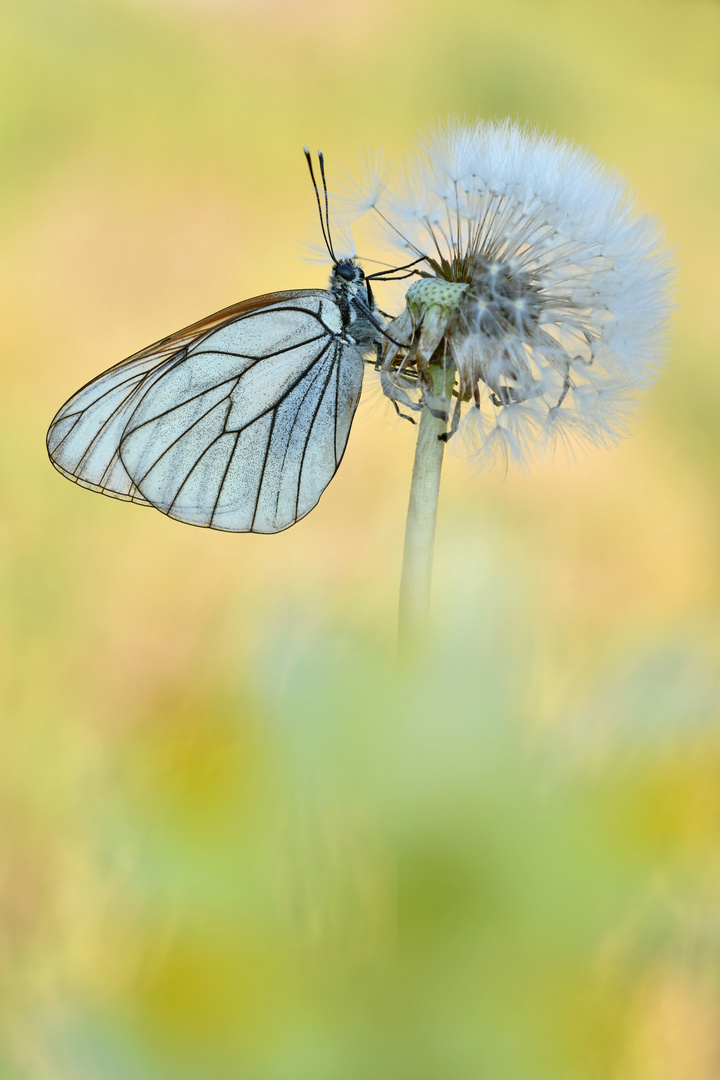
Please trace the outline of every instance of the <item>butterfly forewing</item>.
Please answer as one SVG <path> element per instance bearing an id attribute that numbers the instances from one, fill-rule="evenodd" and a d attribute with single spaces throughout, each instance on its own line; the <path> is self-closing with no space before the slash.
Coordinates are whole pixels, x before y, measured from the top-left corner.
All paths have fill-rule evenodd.
<path id="1" fill-rule="evenodd" d="M 116 498 L 152 505 L 139 492 L 119 459 L 119 444 L 128 421 L 142 396 L 156 380 L 168 371 L 187 346 L 197 342 L 219 327 L 272 303 L 306 296 L 309 290 L 295 290 L 287 292 L 267 294 L 244 301 L 221 310 L 141 350 L 105 372 L 80 389 L 57 413 L 48 430 L 47 447 L 51 462 L 63 475 L 82 486 Z"/>
<path id="2" fill-rule="evenodd" d="M 117 497 L 144 503 L 186 523 L 232 531 L 278 532 L 311 511 L 340 464 L 360 393 L 363 372 L 362 351 L 344 336 L 340 309 L 330 293 L 320 290 L 298 290 L 261 296 L 228 308 L 134 355 L 85 386 L 57 414 L 48 433 L 48 450 L 55 467 L 79 484 Z"/>
<path id="3" fill-rule="evenodd" d="M 83 486 L 124 499 L 149 504 L 139 492 L 119 460 L 119 444 L 128 421 L 136 406 L 139 391 L 144 391 L 152 380 L 162 375 L 164 369 L 171 361 L 159 359 L 156 355 L 149 354 L 140 359 L 132 359 L 100 376 L 77 393 L 57 414 L 48 432 L 47 447 L 52 463 L 66 476 Z"/>

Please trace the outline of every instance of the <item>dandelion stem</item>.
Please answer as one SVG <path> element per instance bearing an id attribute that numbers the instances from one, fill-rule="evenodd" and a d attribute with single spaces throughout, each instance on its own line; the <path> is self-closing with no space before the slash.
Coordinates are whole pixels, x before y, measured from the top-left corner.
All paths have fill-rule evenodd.
<path id="1" fill-rule="evenodd" d="M 456 367 L 433 362 L 426 370 L 432 380 L 436 411 L 445 413 L 444 418 L 434 415 L 427 406 L 422 410 L 419 428 L 411 484 L 405 538 L 399 602 L 399 646 L 401 651 L 408 650 L 424 626 L 429 613 L 435 531 L 440 482 L 445 443 L 439 436 L 446 432 Z"/>

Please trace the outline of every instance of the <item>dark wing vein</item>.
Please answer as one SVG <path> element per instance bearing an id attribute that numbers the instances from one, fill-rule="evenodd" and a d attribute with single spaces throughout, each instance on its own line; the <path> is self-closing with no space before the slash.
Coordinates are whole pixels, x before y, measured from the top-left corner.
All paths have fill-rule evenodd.
<path id="1" fill-rule="evenodd" d="M 181 492 L 190 478 L 194 471 L 211 448 L 224 437 L 227 433 L 223 431 L 208 442 L 191 466 L 180 485 L 168 507 L 164 512 L 171 516 L 173 508 Z M 240 432 L 237 433 L 239 438 Z"/>
<path id="2" fill-rule="evenodd" d="M 220 500 L 230 467 L 232 463 L 238 444 L 241 434 L 240 430 L 236 433 L 233 448 L 228 456 L 228 460 L 223 473 L 213 505 L 208 526 L 212 528 L 213 522 Z"/>
<path id="3" fill-rule="evenodd" d="M 90 453 L 93 447 L 104 431 L 120 410 L 134 395 L 138 393 L 147 379 L 147 374 L 131 392 L 113 411 L 105 420 L 88 444 L 85 451 L 76 466 L 79 471 Z M 108 391 L 93 402 L 93 405 L 107 395 Z M 101 476 L 103 479 L 106 474 L 110 466 L 110 462 Z M 170 370 L 183 359 L 179 357 L 176 362 Z M 125 380 L 119 385 L 123 385 L 130 380 Z M 158 369 L 153 369 L 153 373 Z"/>
<path id="4" fill-rule="evenodd" d="M 320 340 L 327 335 L 327 329 L 325 328 L 322 333 L 315 336 L 282 348 L 274 349 L 270 352 L 258 356 L 240 353 L 233 350 L 225 350 L 217 348 L 209 349 L 193 349 L 192 354 L 193 358 L 203 355 L 220 355 L 237 357 L 239 359 L 245 359 L 253 361 L 252 366 L 259 361 L 269 359 L 274 357 Z M 283 311 L 296 309 L 290 309 L 282 308 Z M 250 366 L 248 368 L 244 370 L 250 370 Z M 306 314 L 312 314 L 310 311 Z"/>
<path id="5" fill-rule="evenodd" d="M 265 446 L 262 465 L 260 471 L 250 528 L 251 532 L 255 524 L 266 468 L 276 421 L 281 402 L 278 402 L 273 412 L 268 435 Z"/>
<path id="6" fill-rule="evenodd" d="M 307 377 L 312 370 L 320 362 L 330 346 L 328 342 L 323 348 L 306 368 L 283 392 L 274 402 L 274 403 L 254 416 L 250 421 L 239 429 L 241 431 L 272 411 L 278 408 L 295 389 L 303 379 Z"/>
<path id="7" fill-rule="evenodd" d="M 257 422 L 270 413 L 272 413 L 270 433 L 267 439 L 256 497 L 252 521 L 254 525 L 274 427 L 278 409 L 299 384 L 319 364 L 331 345 L 329 341 L 302 374 L 291 383 L 271 406 L 261 412 L 237 430 L 235 444 L 223 473 L 221 484 L 214 502 L 211 518 L 211 522 L 217 510 L 223 485 L 228 474 L 239 438 L 243 431 Z M 234 386 L 226 396 L 222 398 L 198 417 L 173 440 L 144 472 L 142 476 L 134 481 L 142 494 L 141 485 L 149 474 L 166 454 L 199 423 L 224 401 L 228 401 L 235 388 Z M 195 470 L 207 453 L 228 431 L 224 428 L 222 432 L 211 440 L 203 449 L 189 469 L 165 512 L 170 515 L 183 489 Z M 185 400 L 183 402 L 132 429 L 132 435 L 142 427 L 186 404 Z M 320 398 L 321 403 L 332 369 L 331 368 Z M 310 428 L 314 422 L 318 409 L 316 408 Z M 237 377 L 234 381 L 236 385 L 240 382 L 241 377 Z M 194 400 L 203 394 L 199 394 L 188 400 Z M 299 499 L 299 479 L 296 506 Z M 310 344 L 317 338 L 301 344 Z M 315 382 L 317 374 L 311 382 L 311 387 Z M 304 401 L 310 386 L 303 398 Z M 122 442 L 121 444 L 121 460 L 122 458 Z"/>
<path id="8" fill-rule="evenodd" d="M 158 420 L 168 416 L 179 408 L 202 397 L 211 390 L 233 381 L 237 382 L 256 365 L 252 364 L 238 376 L 232 376 L 215 384 L 210 388 L 206 388 L 191 396 L 184 398 L 181 402 L 174 404 L 132 427 L 130 431 L 127 431 L 132 422 L 132 417 L 126 429 L 126 434 L 133 434 L 145 426 L 154 423 Z M 259 358 L 260 360 L 269 359 L 280 353 L 297 349 L 322 339 L 325 335 L 320 335 L 316 338 L 309 339 L 293 346 L 289 349 L 278 350 L 278 354 L 274 353 Z M 304 372 L 289 386 L 283 396 L 277 399 L 277 403 L 281 403 L 284 398 L 292 391 L 305 374 Z M 252 423 L 271 410 L 275 405 L 271 405 L 253 418 L 248 424 Z M 215 355 L 215 350 L 207 350 L 203 353 L 193 352 L 192 359 L 199 355 Z M 328 343 L 312 362 L 311 367 L 320 359 L 329 346 Z M 235 387 L 229 391 L 228 398 Z"/>
<path id="9" fill-rule="evenodd" d="M 207 416 L 223 402 L 229 400 L 234 387 L 226 395 L 215 402 L 204 412 L 197 417 L 165 448 L 139 478 L 135 482 L 138 487 L 144 481 L 148 474 L 162 459 L 175 446 Z M 170 408 L 133 428 L 127 435 L 133 435 L 143 427 L 170 414 L 190 402 L 198 399 L 205 395 L 207 390 Z M 227 382 L 234 382 L 236 386 L 239 380 L 239 376 L 223 381 L 211 389 L 215 389 Z M 120 441 L 120 453 L 122 461 L 122 446 L 126 436 Z"/>
<path id="10" fill-rule="evenodd" d="M 280 470 L 281 474 L 285 466 L 288 451 L 292 441 L 292 437 L 298 422 L 302 408 L 308 396 L 315 385 L 322 372 L 322 368 L 319 368 L 310 382 L 303 396 L 296 412 L 289 430 Z M 281 490 L 281 485 L 278 485 L 275 503 L 275 514 L 277 512 L 279 505 Z M 298 489 L 296 497 L 296 509 L 299 499 L 299 495 L 300 475 L 299 473 L 298 485 Z"/>
<path id="11" fill-rule="evenodd" d="M 311 434 L 327 388 L 337 357 L 337 342 L 336 345 L 336 351 L 333 359 L 333 363 L 330 365 L 323 389 L 319 397 L 313 413 L 312 419 L 308 427 L 300 460 L 295 506 L 295 512 L 296 518 L 299 507 L 300 491 L 302 484 L 302 477 L 303 467 Z"/>
<path id="12" fill-rule="evenodd" d="M 333 412 L 333 454 L 335 465 L 335 470 L 337 470 L 339 464 L 337 454 L 337 434 L 338 412 L 339 388 L 340 362 L 338 358 L 336 348 L 336 353 L 334 357 L 335 383 L 335 402 Z"/>

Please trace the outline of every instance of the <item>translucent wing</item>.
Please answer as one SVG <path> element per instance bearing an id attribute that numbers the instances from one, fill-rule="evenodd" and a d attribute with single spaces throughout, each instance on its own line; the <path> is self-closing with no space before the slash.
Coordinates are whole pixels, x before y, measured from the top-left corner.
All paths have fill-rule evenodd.
<path id="1" fill-rule="evenodd" d="M 120 445 L 120 461 L 144 498 L 163 513 L 190 524 L 231 531 L 279 532 L 313 509 L 340 463 L 360 394 L 363 373 L 362 350 L 343 336 L 339 307 L 328 293 L 317 292 L 254 311 L 222 327 L 193 346 L 146 391 L 130 418 Z"/>
<path id="2" fill-rule="evenodd" d="M 340 310 L 330 294 L 317 289 L 261 296 L 211 317 L 131 357 L 83 388 L 59 412 L 48 433 L 48 450 L 55 466 L 83 486 L 152 506 L 186 523 L 231 531 L 277 532 L 293 524 L 315 506 L 340 463 L 361 391 L 363 350 L 343 336 Z"/>
<path id="3" fill-rule="evenodd" d="M 254 310 L 271 304 L 317 294 L 317 290 L 298 290 L 264 295 L 228 307 L 144 349 L 106 371 L 79 390 L 59 411 L 51 423 L 47 437 L 47 448 L 52 464 L 66 477 L 82 486 L 113 497 L 147 505 L 152 505 L 139 491 L 120 461 L 119 445 L 129 419 L 145 392 L 179 361 L 191 345 L 197 343 L 217 328 L 244 316 Z"/>

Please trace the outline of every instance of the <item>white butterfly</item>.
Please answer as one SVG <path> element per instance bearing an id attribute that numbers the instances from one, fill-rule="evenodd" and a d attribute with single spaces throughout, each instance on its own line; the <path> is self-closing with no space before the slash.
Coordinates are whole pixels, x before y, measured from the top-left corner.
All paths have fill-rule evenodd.
<path id="1" fill-rule="evenodd" d="M 354 259 L 335 259 L 329 233 L 327 192 L 325 188 L 326 243 L 334 261 L 329 290 L 311 289 L 270 293 L 230 306 L 139 352 L 90 381 L 61 408 L 48 428 L 47 447 L 51 462 L 65 477 L 96 492 L 153 507 L 184 523 L 235 532 L 277 533 L 312 511 L 340 464 L 361 392 L 364 357 L 377 350 L 383 327 L 363 271 Z"/>

